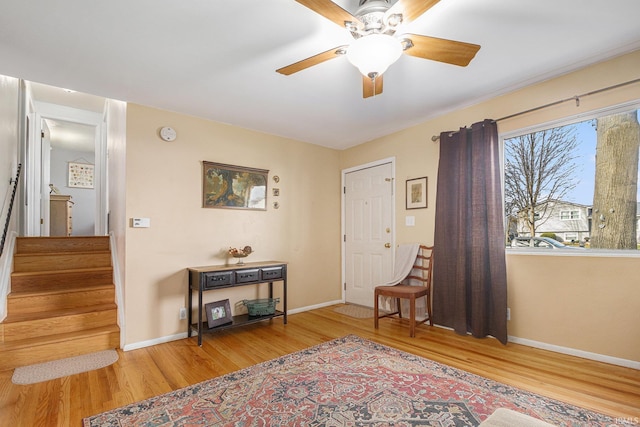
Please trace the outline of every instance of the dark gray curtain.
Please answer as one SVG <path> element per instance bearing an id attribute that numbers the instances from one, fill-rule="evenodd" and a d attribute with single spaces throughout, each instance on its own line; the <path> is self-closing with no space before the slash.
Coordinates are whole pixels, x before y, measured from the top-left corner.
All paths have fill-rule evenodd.
<path id="1" fill-rule="evenodd" d="M 437 185 L 433 287 L 433 308 L 434 322 L 454 329 L 457 333 L 464 334 L 470 333 L 476 337 L 493 336 L 506 345 L 507 339 L 506 314 L 507 302 L 505 252 L 499 145 L 496 123 L 490 119 L 455 132 L 443 132 L 440 136 L 440 154 Z"/>

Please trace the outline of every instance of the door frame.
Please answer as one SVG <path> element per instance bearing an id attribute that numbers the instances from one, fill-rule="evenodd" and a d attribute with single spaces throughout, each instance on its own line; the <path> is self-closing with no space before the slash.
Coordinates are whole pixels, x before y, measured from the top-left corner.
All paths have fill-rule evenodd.
<path id="1" fill-rule="evenodd" d="M 347 174 L 361 170 L 379 166 L 390 163 L 391 165 L 391 171 L 392 187 L 393 191 L 391 199 L 391 220 L 392 234 L 393 238 L 391 243 L 392 249 L 393 262 L 395 262 L 396 218 L 396 189 L 395 185 L 396 181 L 395 177 L 396 173 L 396 158 L 393 156 L 367 163 L 341 170 L 341 262 L 341 300 L 344 304 L 346 300 L 346 243 L 345 239 L 346 231 L 346 196 L 345 192 L 346 178 Z"/>
<path id="2" fill-rule="evenodd" d="M 107 150 L 104 131 L 103 114 L 44 102 L 35 102 L 32 107 L 33 111 L 30 115 L 30 129 L 27 153 L 32 153 L 28 158 L 28 170 L 32 171 L 29 177 L 31 191 L 28 192 L 26 209 L 27 225 L 24 235 L 29 236 L 41 236 L 40 219 L 43 214 L 40 202 L 42 193 L 50 189 L 42 188 L 40 173 L 42 169 L 41 142 L 41 124 L 43 119 L 58 120 L 92 126 L 95 128 L 94 136 L 95 158 L 94 183 L 96 191 L 96 204 L 94 212 L 95 222 L 94 235 L 107 235 L 107 189 L 106 174 Z"/>

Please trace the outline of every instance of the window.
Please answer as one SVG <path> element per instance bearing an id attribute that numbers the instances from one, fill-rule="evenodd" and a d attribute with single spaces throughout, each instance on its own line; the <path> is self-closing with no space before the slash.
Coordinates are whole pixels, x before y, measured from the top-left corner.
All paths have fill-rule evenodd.
<path id="1" fill-rule="evenodd" d="M 560 211 L 560 219 L 563 220 L 571 220 L 580 219 L 580 211 L 578 210 L 564 210 Z"/>
<path id="2" fill-rule="evenodd" d="M 564 121 L 504 136 L 504 179 L 505 213 L 508 242 L 519 236 L 535 236 L 554 239 L 568 246 L 578 246 L 590 249 L 617 249 L 640 250 L 640 205 L 639 166 L 640 132 L 638 103 L 631 107 L 610 109 L 585 118 Z"/>
<path id="3" fill-rule="evenodd" d="M 578 240 L 578 234 L 576 233 L 565 233 L 564 236 L 564 240 L 567 242 L 574 242 Z"/>

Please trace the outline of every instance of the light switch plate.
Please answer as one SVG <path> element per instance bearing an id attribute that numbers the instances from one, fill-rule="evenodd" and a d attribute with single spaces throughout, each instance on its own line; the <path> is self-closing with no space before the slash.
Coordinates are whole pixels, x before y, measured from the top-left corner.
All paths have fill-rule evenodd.
<path id="1" fill-rule="evenodd" d="M 405 219 L 405 225 L 408 226 L 415 226 L 415 216 L 406 216 Z"/>
<path id="2" fill-rule="evenodd" d="M 150 226 L 150 218 L 132 218 L 132 227 L 137 228 L 149 228 Z"/>

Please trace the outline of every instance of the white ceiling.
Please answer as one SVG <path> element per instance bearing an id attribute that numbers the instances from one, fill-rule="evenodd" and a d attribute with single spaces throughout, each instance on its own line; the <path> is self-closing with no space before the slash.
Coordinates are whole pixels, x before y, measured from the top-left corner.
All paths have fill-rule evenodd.
<path id="1" fill-rule="evenodd" d="M 292 0 L 121 0 L 99 1 L 75 0 L 0 0 L 0 74 L 179 112 L 334 148 L 350 147 L 408 127 L 444 113 L 627 52 L 640 48 L 640 0 L 443 0 L 401 31 L 480 44 L 482 48 L 468 67 L 460 67 L 403 55 L 384 75 L 384 93 L 363 100 L 360 74 L 345 58 L 337 58 L 286 77 L 274 70 L 352 40 L 346 30 Z M 334 1 L 352 13 L 358 8 L 358 0 L 338 0 Z"/>

